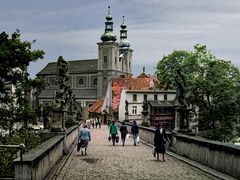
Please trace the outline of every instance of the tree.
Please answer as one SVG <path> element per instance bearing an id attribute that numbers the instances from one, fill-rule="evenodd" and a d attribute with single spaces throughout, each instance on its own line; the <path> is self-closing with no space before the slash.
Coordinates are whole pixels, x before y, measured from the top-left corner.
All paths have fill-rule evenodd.
<path id="1" fill-rule="evenodd" d="M 230 63 L 230 62 L 218 59 L 209 51 L 207 50 L 206 46 L 197 44 L 194 48 L 194 52 L 182 51 L 175 51 L 158 62 L 157 69 L 157 74 L 160 81 L 160 88 L 168 89 L 177 87 L 173 79 L 176 75 L 177 69 L 181 69 L 184 75 L 186 82 L 186 92 L 187 102 L 200 107 L 199 118 L 199 130 L 214 130 L 216 135 L 222 133 L 216 133 L 216 130 L 230 129 L 230 133 L 232 133 L 233 125 L 238 121 L 240 116 L 239 107 L 239 103 L 240 95 L 238 91 L 239 87 L 239 80 L 240 74 L 239 70 Z M 213 138 L 218 138 L 224 141 L 228 140 L 228 137 L 218 137 Z"/>
<path id="2" fill-rule="evenodd" d="M 2 133 L 4 129 L 7 134 L 0 134 L 0 144 L 17 144 L 24 143 L 26 146 L 26 150 L 28 150 L 39 145 L 41 141 L 39 136 L 30 132 L 26 127 L 28 126 L 28 123 L 34 123 L 36 119 L 35 109 L 32 108 L 31 104 L 26 97 L 30 90 L 36 86 L 43 83 L 41 80 L 37 79 L 32 80 L 28 78 L 27 67 L 29 63 L 37 60 L 43 58 L 44 52 L 41 50 L 32 50 L 31 47 L 35 41 L 30 42 L 28 41 L 21 41 L 20 36 L 20 31 L 17 31 L 12 34 L 10 38 L 4 31 L 0 35 L 0 128 Z M 0 168 L 0 177 L 13 176 L 12 161 L 16 156 L 16 150 L 8 149 L 4 149 L 0 149 L 0 159 L 1 163 Z M 20 129 L 13 128 L 16 123 L 24 121 L 24 126 Z"/>
<path id="3" fill-rule="evenodd" d="M 23 119 L 27 121 L 33 118 L 33 110 L 29 102 L 25 98 L 28 92 L 25 84 L 29 84 L 28 87 L 32 87 L 31 83 L 35 82 L 35 80 L 31 80 L 28 78 L 27 67 L 29 63 L 37 60 L 43 58 L 44 52 L 41 50 L 32 50 L 31 47 L 35 41 L 30 42 L 28 41 L 21 41 L 20 36 L 21 35 L 19 30 L 17 30 L 9 37 L 4 31 L 0 35 L 0 95 L 1 93 L 0 100 L 0 127 L 11 132 L 13 127 L 14 123 L 23 121 Z"/>

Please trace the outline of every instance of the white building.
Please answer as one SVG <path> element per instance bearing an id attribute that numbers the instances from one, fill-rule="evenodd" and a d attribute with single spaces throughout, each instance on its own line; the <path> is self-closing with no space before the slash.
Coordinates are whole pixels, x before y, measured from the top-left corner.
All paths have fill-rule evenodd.
<path id="1" fill-rule="evenodd" d="M 153 89 L 147 90 L 135 90 L 123 89 L 121 93 L 121 96 L 119 106 L 118 116 L 120 121 L 122 121 L 126 119 L 125 112 L 126 112 L 125 108 L 126 104 L 126 100 L 128 103 L 128 113 L 129 111 L 128 120 L 131 121 L 135 120 L 139 123 L 141 122 L 142 118 L 142 113 L 143 108 L 142 108 L 144 99 L 145 100 L 150 101 L 174 101 L 176 97 L 176 91 L 174 90 L 165 91 L 163 90 L 151 90 Z"/>

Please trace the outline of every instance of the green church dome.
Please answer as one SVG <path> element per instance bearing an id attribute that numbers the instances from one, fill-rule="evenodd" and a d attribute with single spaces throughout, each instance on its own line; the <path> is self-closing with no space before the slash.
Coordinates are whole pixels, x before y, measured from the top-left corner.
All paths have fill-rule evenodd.
<path id="1" fill-rule="evenodd" d="M 117 38 L 113 31 L 113 25 L 112 16 L 110 14 L 110 5 L 108 8 L 108 15 L 106 17 L 105 27 L 105 31 L 101 37 L 101 39 L 103 42 L 108 41 L 116 41 L 117 39 Z"/>

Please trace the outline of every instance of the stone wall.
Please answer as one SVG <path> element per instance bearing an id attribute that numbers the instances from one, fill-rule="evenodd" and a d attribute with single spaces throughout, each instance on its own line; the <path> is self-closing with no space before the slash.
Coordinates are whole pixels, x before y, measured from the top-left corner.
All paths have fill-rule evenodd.
<path id="1" fill-rule="evenodd" d="M 78 136 L 79 132 L 79 127 L 81 124 L 78 125 L 67 129 L 66 133 L 63 133 L 52 138 L 46 141 L 36 148 L 23 155 L 23 159 L 21 162 L 19 158 L 18 158 L 14 160 L 14 165 L 15 179 L 23 179 L 30 180 L 44 179 L 46 176 L 63 155 L 63 154 L 68 152 L 68 150 L 73 144 Z"/>
<path id="2" fill-rule="evenodd" d="M 174 136 L 175 140 L 173 146 L 177 154 L 188 158 L 201 163 L 216 170 L 224 173 L 234 177 L 238 179 L 240 179 L 240 147 L 235 146 L 230 144 L 213 141 L 198 137 L 194 137 L 181 134 L 175 134 Z"/>

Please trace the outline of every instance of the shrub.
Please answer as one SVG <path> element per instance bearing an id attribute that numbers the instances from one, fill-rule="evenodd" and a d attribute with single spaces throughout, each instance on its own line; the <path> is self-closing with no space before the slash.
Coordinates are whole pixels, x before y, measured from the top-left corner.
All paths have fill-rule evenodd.
<path id="1" fill-rule="evenodd" d="M 26 128 L 22 128 L 18 131 L 14 131 L 13 133 L 6 136 L 1 136 L 1 144 L 13 145 L 17 145 L 22 143 L 25 144 L 25 152 L 28 152 L 29 150 L 34 148 L 41 144 L 41 140 L 39 136 L 36 134 L 31 132 L 27 129 Z M 7 148 L 0 148 L 0 163 L 1 161 L 0 168 L 0 177 L 13 177 L 14 175 L 14 173 L 13 160 L 17 157 L 16 154 L 18 150 L 19 149 Z"/>

